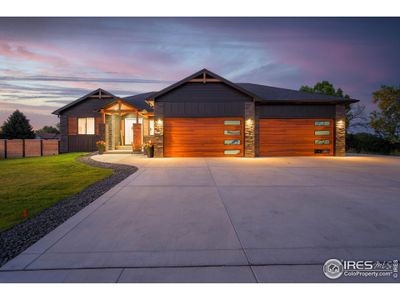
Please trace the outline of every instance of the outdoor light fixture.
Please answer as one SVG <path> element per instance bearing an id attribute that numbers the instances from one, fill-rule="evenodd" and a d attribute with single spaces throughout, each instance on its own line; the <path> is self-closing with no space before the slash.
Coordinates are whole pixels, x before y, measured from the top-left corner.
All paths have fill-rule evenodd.
<path id="1" fill-rule="evenodd" d="M 157 126 L 162 126 L 163 122 L 161 119 L 158 119 L 157 122 Z"/>
<path id="2" fill-rule="evenodd" d="M 253 120 L 250 118 L 246 120 L 247 125 L 252 125 L 253 124 Z"/>

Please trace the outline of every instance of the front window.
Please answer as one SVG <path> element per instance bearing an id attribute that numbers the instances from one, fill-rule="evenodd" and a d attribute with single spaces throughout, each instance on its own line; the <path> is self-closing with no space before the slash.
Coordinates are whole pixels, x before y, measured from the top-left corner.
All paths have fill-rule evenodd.
<path id="1" fill-rule="evenodd" d="M 95 118 L 78 118 L 78 134 L 87 135 L 94 135 L 95 133 Z"/>

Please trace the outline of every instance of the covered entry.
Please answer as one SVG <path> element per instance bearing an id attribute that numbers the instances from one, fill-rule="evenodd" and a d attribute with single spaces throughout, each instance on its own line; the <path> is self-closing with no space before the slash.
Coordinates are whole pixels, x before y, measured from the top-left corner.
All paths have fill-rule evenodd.
<path id="1" fill-rule="evenodd" d="M 320 156 L 333 155 L 333 139 L 334 135 L 333 128 L 333 119 L 260 119 L 259 126 L 259 156 Z"/>
<path id="2" fill-rule="evenodd" d="M 164 157 L 206 157 L 217 156 L 222 157 L 239 156 L 243 156 L 244 145 L 243 118 L 166 118 L 164 121 Z"/>

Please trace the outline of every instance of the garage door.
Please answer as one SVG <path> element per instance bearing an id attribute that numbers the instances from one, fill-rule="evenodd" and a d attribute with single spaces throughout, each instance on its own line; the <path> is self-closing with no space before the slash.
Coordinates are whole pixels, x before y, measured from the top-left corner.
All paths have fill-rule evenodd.
<path id="1" fill-rule="evenodd" d="M 260 156 L 320 156 L 333 155 L 333 119 L 260 119 L 259 142 L 259 150 Z"/>
<path id="2" fill-rule="evenodd" d="M 234 156 L 243 156 L 243 145 L 244 141 L 243 136 L 243 122 L 242 118 L 166 118 L 164 121 L 164 157 L 202 157 L 223 156 L 227 157 Z"/>

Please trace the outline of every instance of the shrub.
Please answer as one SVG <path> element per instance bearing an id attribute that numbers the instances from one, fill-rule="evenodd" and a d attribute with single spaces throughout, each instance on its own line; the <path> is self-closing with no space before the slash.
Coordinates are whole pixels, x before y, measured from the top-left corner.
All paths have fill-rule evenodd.
<path id="1" fill-rule="evenodd" d="M 396 154 L 400 149 L 399 145 L 389 143 L 388 141 L 376 135 L 368 133 L 357 133 L 353 134 L 347 134 L 346 139 L 346 150 L 349 152 L 361 153 L 382 154 Z"/>

